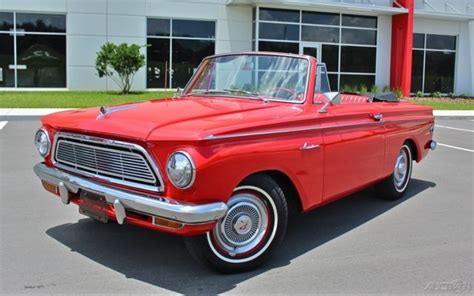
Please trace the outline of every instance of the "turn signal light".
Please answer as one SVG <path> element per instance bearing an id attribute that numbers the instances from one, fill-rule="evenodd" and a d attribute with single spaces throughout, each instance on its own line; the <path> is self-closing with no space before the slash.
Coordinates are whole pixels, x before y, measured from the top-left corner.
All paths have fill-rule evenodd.
<path id="1" fill-rule="evenodd" d="M 154 216 L 153 217 L 152 222 L 154 225 L 167 227 L 169 228 L 178 229 L 183 227 L 183 224 L 181 223 Z"/>
<path id="2" fill-rule="evenodd" d="M 56 195 L 59 195 L 59 191 L 57 186 L 54 185 L 43 180 L 41 181 L 44 188 L 48 191 Z"/>

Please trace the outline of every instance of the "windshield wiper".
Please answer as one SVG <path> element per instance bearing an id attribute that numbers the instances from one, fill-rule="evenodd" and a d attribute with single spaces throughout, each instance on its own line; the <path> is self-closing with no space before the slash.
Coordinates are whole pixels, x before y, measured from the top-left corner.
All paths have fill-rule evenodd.
<path id="1" fill-rule="evenodd" d="M 264 101 L 264 102 L 268 102 L 269 100 L 266 98 L 262 97 L 259 93 L 245 90 L 241 89 L 224 89 L 224 91 L 226 91 L 229 93 L 238 93 L 253 97 L 255 97 Z"/>

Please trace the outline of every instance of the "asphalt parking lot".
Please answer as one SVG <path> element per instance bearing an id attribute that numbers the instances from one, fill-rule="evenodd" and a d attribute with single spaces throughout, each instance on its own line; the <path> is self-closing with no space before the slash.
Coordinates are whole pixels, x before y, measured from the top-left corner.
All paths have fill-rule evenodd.
<path id="1" fill-rule="evenodd" d="M 76 206 L 64 206 L 59 199 L 44 191 L 32 170 L 33 165 L 40 161 L 33 144 L 33 136 L 39 125 L 39 119 L 5 119 L 0 122 L 0 251 L 1 258 L 0 291 L 5 294 L 20 293 L 64 293 L 68 294 L 99 293 L 154 293 L 213 294 L 227 292 L 237 294 L 391 293 L 473 293 L 473 212 L 474 118 L 452 119 L 438 119 L 434 137 L 440 144 L 436 150 L 414 168 L 412 182 L 404 198 L 394 203 L 377 199 L 373 190 L 369 189 L 296 218 L 290 223 L 285 241 L 270 263 L 255 272 L 232 275 L 216 274 L 193 261 L 180 238 L 124 225 L 96 223 L 79 214 Z"/>

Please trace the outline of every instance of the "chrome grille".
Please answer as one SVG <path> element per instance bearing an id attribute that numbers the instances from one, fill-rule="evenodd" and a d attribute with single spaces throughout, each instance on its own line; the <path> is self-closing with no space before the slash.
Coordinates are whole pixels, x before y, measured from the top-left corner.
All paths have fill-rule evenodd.
<path id="1" fill-rule="evenodd" d="M 133 144 L 102 139 L 73 134 L 57 135 L 54 157 L 56 166 L 63 166 L 67 169 L 71 169 L 78 173 L 90 176 L 90 175 L 106 179 L 113 182 L 147 189 L 152 189 L 156 190 L 161 188 L 161 184 L 158 173 L 153 168 L 143 148 Z"/>

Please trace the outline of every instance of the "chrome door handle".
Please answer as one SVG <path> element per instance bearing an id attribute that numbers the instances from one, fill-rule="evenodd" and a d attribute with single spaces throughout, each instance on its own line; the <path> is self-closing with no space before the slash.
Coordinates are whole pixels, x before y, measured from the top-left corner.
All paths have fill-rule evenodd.
<path id="1" fill-rule="evenodd" d="M 321 146 L 318 144 L 310 144 L 306 142 L 300 147 L 300 150 L 306 150 L 317 149 Z"/>
<path id="2" fill-rule="evenodd" d="M 383 119 L 383 115 L 379 113 L 375 114 L 373 114 L 372 117 L 375 121 L 382 121 Z"/>

